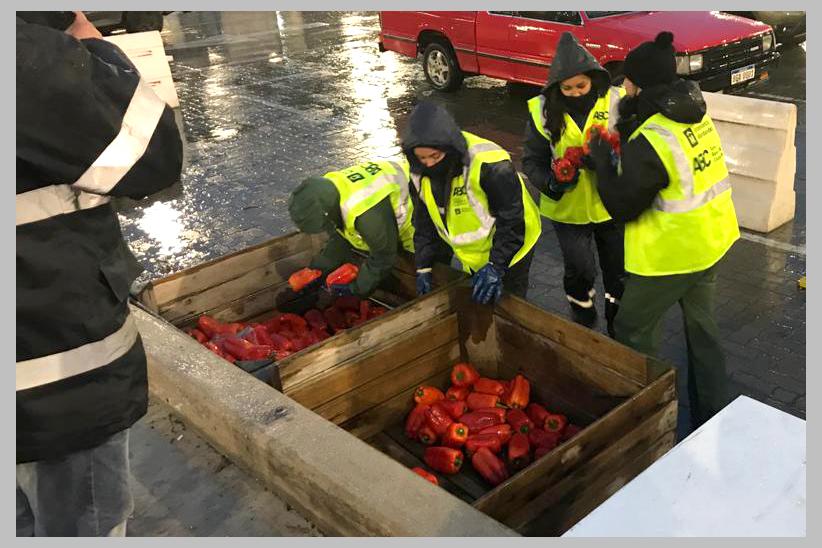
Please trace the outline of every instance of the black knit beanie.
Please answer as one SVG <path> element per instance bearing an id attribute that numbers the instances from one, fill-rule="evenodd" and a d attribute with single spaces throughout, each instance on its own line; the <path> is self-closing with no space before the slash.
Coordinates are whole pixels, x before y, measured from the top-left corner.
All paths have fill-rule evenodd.
<path id="1" fill-rule="evenodd" d="M 677 79 L 675 52 L 673 45 L 673 33 L 666 31 L 659 33 L 653 42 L 644 42 L 628 53 L 624 63 L 624 74 L 632 82 L 641 88 L 646 88 L 660 84 L 667 84 Z"/>

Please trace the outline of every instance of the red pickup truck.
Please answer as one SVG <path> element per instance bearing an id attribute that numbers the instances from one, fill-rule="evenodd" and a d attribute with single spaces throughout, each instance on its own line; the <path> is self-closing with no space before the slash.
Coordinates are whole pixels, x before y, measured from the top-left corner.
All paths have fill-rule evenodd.
<path id="1" fill-rule="evenodd" d="M 570 31 L 611 73 L 615 80 L 620 80 L 622 63 L 630 50 L 645 41 L 652 40 L 662 29 L 673 32 L 677 58 L 677 70 L 682 77 L 697 80 L 704 91 L 715 91 L 742 86 L 767 78 L 769 66 L 779 58 L 771 26 L 756 21 L 720 12 L 542 11 L 401 12 L 384 10 L 380 15 L 379 51 L 391 50 L 412 57 L 422 54 L 424 72 L 430 83 L 439 90 L 450 91 L 459 88 L 465 76 L 480 75 L 537 85 L 545 84 L 556 45 L 562 32 Z"/>

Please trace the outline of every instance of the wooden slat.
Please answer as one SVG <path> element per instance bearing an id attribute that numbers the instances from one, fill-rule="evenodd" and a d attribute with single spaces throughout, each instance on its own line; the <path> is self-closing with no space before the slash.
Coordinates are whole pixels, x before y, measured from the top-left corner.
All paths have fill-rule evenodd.
<path id="1" fill-rule="evenodd" d="M 394 371 L 373 380 L 314 409 L 317 414 L 336 424 L 340 424 L 361 413 L 420 383 L 424 380 L 437 373 L 450 370 L 454 361 L 459 357 L 459 349 L 456 343 L 448 343 L 404 365 Z"/>
<path id="2" fill-rule="evenodd" d="M 558 524 L 574 516 L 569 513 L 569 507 L 574 506 L 576 512 L 584 509 L 586 515 L 608 497 L 602 490 L 593 489 L 592 485 L 598 478 L 609 477 L 611 482 L 627 483 L 627 479 L 620 476 L 620 470 L 625 463 L 631 462 L 654 446 L 661 439 L 670 436 L 671 442 L 668 448 L 672 447 L 676 428 L 677 402 L 672 401 L 660 407 L 626 435 L 612 440 L 612 444 L 605 448 L 573 471 L 555 483 L 548 485 L 534 497 L 506 516 L 504 523 L 518 531 L 547 510 L 552 522 Z M 517 489 L 516 478 L 510 488 Z M 561 534 L 562 530 L 554 533 Z"/>
<path id="3" fill-rule="evenodd" d="M 405 418 L 412 407 L 414 393 L 416 386 L 408 388 L 395 396 L 348 420 L 340 426 L 355 436 L 365 440 L 394 424 L 404 422 Z M 419 383 L 441 387 L 446 386 L 450 378 L 450 369 L 436 374 Z"/>
<path id="4" fill-rule="evenodd" d="M 496 313 L 502 315 L 514 323 L 521 325 L 566 347 L 593 358 L 624 376 L 642 384 L 646 382 L 647 376 L 645 356 L 615 341 L 604 335 L 564 319 L 539 308 L 516 296 L 506 295 L 496 307 Z"/>
<path id="5" fill-rule="evenodd" d="M 500 343 L 494 321 L 493 307 L 474 303 L 471 299 L 471 286 L 458 287 L 456 293 L 457 307 L 459 311 L 460 329 L 460 343 L 463 355 L 475 366 L 482 376 L 493 378 L 500 378 L 500 365 L 502 361 L 500 351 Z"/>
<path id="6" fill-rule="evenodd" d="M 676 400 L 676 390 L 673 371 L 669 371 L 652 384 L 588 427 L 556 451 L 549 453 L 516 476 L 516 481 L 512 480 L 501 485 L 475 503 L 475 507 L 504 523 L 540 494 L 566 476 L 572 474 L 575 469 L 612 445 L 615 441 L 629 433 L 637 423 L 645 419 L 660 406 Z"/>
<path id="7" fill-rule="evenodd" d="M 401 340 L 391 339 L 385 341 L 378 347 L 339 365 L 288 389 L 285 394 L 308 408 L 313 409 L 372 380 L 387 374 L 393 375 L 392 371 L 406 367 L 414 360 L 427 353 L 448 343 L 453 343 L 456 347 L 457 331 L 457 319 L 454 313 L 443 319 L 424 324 L 402 336 Z"/>
<path id="8" fill-rule="evenodd" d="M 440 487 L 470 504 L 476 497 L 469 494 L 460 487 L 449 480 L 449 476 L 435 472 L 428 468 L 422 459 L 416 456 L 395 441 L 385 433 L 380 433 L 368 440 L 368 442 L 371 446 L 379 450 L 410 469 L 416 467 L 422 467 L 437 477 Z"/>
<path id="9" fill-rule="evenodd" d="M 450 287 L 435 291 L 421 299 L 413 301 L 383 315 L 378 322 L 370 322 L 345 331 L 321 343 L 309 353 L 296 354 L 281 362 L 281 372 L 284 389 L 288 391 L 294 386 L 381 343 L 402 334 L 419 325 L 430 322 L 454 311 L 453 297 Z"/>
<path id="10" fill-rule="evenodd" d="M 313 239 L 303 233 L 292 233 L 221 257 L 171 275 L 153 284 L 158 305 L 162 307 L 174 301 L 222 284 L 243 275 L 249 271 L 261 267 L 267 266 L 281 258 L 290 256 L 300 252 L 313 251 Z"/>

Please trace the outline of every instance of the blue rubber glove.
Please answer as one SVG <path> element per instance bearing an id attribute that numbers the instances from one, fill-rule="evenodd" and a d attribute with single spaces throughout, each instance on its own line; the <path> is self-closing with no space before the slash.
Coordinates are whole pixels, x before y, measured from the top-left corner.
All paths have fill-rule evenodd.
<path id="1" fill-rule="evenodd" d="M 420 296 L 424 295 L 432 291 L 433 276 L 430 269 L 426 269 L 424 270 L 418 270 L 416 276 L 416 285 L 417 295 Z"/>
<path id="2" fill-rule="evenodd" d="M 355 295 L 352 288 L 350 284 L 332 284 L 329 289 L 331 294 L 336 297 L 343 297 Z"/>
<path id="3" fill-rule="evenodd" d="M 502 295 L 502 273 L 490 262 L 475 273 L 472 279 L 472 299 L 476 302 L 482 304 L 496 304 Z"/>

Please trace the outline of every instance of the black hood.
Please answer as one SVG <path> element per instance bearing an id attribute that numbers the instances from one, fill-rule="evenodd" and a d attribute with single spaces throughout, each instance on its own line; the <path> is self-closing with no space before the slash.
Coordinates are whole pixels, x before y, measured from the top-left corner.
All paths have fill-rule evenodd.
<path id="1" fill-rule="evenodd" d="M 569 32 L 564 32 L 560 38 L 550 69 L 547 82 L 541 93 L 547 96 L 548 90 L 560 82 L 578 74 L 586 73 L 592 78 L 595 89 L 603 92 L 610 86 L 610 76 L 607 70 L 603 68 L 589 52 L 579 44 L 575 36 Z"/>
<path id="2" fill-rule="evenodd" d="M 659 113 L 676 122 L 691 124 L 699 122 L 707 112 L 707 107 L 701 91 L 697 83 L 689 80 L 679 79 L 672 83 L 658 85 L 643 89 L 636 97 L 624 97 L 619 106 L 620 120 L 618 124 L 618 129 L 621 134 L 630 135 L 641 123 L 654 114 Z"/>
<path id="3" fill-rule="evenodd" d="M 448 152 L 455 152 L 462 160 L 464 165 L 467 161 L 467 145 L 458 125 L 448 111 L 441 106 L 429 101 L 425 101 L 418 104 L 410 115 L 402 136 L 402 148 L 409 162 L 411 172 L 420 173 L 423 167 L 413 152 L 413 148 L 421 146 L 435 148 Z"/>

